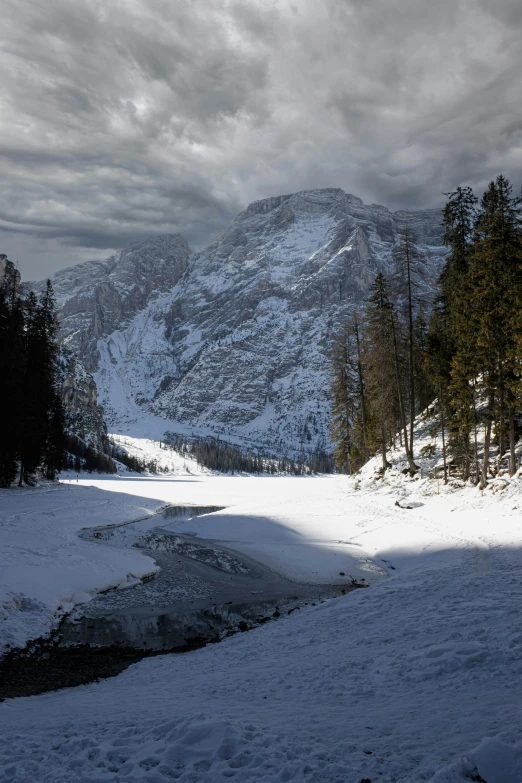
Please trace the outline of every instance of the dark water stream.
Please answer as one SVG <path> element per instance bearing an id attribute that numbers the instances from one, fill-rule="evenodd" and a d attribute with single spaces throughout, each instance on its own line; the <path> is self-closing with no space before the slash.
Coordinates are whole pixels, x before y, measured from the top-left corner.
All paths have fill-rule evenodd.
<path id="1" fill-rule="evenodd" d="M 154 559 L 160 569 L 156 575 L 131 588 L 110 591 L 75 609 L 49 638 L 38 640 L 23 650 L 14 650 L 0 662 L 0 698 L 28 695 L 90 682 L 120 673 L 131 664 L 151 655 L 184 652 L 217 642 L 236 632 L 242 632 L 289 614 L 301 608 L 345 593 L 352 588 L 345 585 L 310 585 L 291 582 L 257 561 L 214 541 L 168 531 L 161 527 L 174 518 L 187 520 L 222 509 L 218 507 L 184 507 L 165 508 L 159 515 L 125 525 L 100 527 L 83 531 L 82 538 L 119 546 L 140 548 Z"/>

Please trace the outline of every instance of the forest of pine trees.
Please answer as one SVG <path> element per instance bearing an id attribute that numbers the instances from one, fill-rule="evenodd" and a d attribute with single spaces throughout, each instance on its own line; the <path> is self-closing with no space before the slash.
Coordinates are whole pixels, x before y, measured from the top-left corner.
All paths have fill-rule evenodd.
<path id="1" fill-rule="evenodd" d="M 387 454 L 391 447 L 402 447 L 408 471 L 413 475 L 418 469 L 413 456 L 413 429 L 415 416 L 428 408 L 436 420 L 442 443 L 444 481 L 448 480 L 450 469 L 464 480 L 472 480 L 483 489 L 490 475 L 505 464 L 510 476 L 518 469 L 516 447 L 522 424 L 522 244 L 521 199 L 513 196 L 510 182 L 500 174 L 488 187 L 479 204 L 470 187 L 459 187 L 448 195 L 443 214 L 444 242 L 448 250 L 429 317 L 421 297 L 422 262 L 412 232 L 407 229 L 400 233 L 394 252 L 394 272 L 387 280 L 382 273 L 376 277 L 364 306 L 346 323 L 334 350 L 332 377 L 332 432 L 337 470 L 354 473 L 373 455 L 380 454 L 382 473 L 389 467 Z"/>
<path id="2" fill-rule="evenodd" d="M 49 479 L 53 479 L 63 465 L 65 440 L 65 421 L 59 384 L 58 352 L 56 339 L 57 325 L 55 300 L 49 280 L 44 291 L 38 299 L 33 291 L 24 296 L 20 291 L 19 274 L 13 264 L 3 257 L 6 272 L 0 283 L 0 390 L 1 439 L 0 444 L 0 486 L 8 487 L 18 478 L 18 485 L 31 484 L 38 469 Z"/>
<path id="3" fill-rule="evenodd" d="M 199 465 L 209 469 L 227 473 L 278 474 L 301 475 L 333 472 L 334 465 L 330 455 L 320 452 L 302 454 L 296 459 L 288 457 L 276 457 L 266 454 L 251 452 L 215 438 L 191 438 L 190 441 L 180 435 L 173 433 L 165 432 L 165 443 L 182 455 L 196 460 Z"/>

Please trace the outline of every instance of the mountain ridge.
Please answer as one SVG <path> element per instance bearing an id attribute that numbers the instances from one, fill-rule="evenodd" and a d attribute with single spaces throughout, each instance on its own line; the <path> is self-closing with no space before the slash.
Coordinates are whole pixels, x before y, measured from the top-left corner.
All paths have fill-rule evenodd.
<path id="1" fill-rule="evenodd" d="M 333 338 L 350 312 L 363 301 L 377 273 L 391 274 L 393 246 L 399 231 L 407 225 L 415 235 L 424 270 L 424 294 L 430 297 L 446 251 L 442 244 L 441 210 L 390 211 L 382 205 L 365 205 L 361 199 L 338 188 L 324 188 L 271 197 L 251 203 L 220 235 L 194 254 L 180 235 L 165 235 L 136 243 L 105 262 L 89 262 L 55 274 L 57 299 L 61 312 L 61 335 L 68 348 L 73 347 L 95 377 L 110 429 L 123 432 L 137 426 L 173 431 L 211 434 L 240 443 L 253 443 L 278 453 L 329 449 L 329 358 Z"/>

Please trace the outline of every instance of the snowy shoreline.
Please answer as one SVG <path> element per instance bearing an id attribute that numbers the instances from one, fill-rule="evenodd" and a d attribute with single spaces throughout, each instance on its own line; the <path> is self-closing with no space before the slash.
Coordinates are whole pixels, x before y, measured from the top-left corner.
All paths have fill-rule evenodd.
<path id="1" fill-rule="evenodd" d="M 47 530 L 49 549 L 41 552 L 70 579 L 73 571 L 65 569 L 74 539 L 74 564 L 105 553 L 94 570 L 109 577 L 110 547 L 79 540 L 76 530 L 98 520 L 136 519 L 169 503 L 227 506 L 226 510 L 179 525 L 177 531 L 217 540 L 293 577 L 299 573 L 322 585 L 340 573 L 365 577 L 373 586 L 290 615 L 283 620 L 184 655 L 150 658 L 101 683 L 1 703 L 0 714 L 9 726 L 2 738 L 0 774 L 17 783 L 87 781 L 194 781 L 212 783 L 234 776 L 237 781 L 290 781 L 359 783 L 364 777 L 378 783 L 467 783 L 479 774 L 489 783 L 519 783 L 522 778 L 521 712 L 522 636 L 522 532 L 519 507 L 522 500 L 521 479 L 495 480 L 483 495 L 471 486 L 438 487 L 431 479 L 408 480 L 397 470 L 378 482 L 370 470 L 356 482 L 343 476 L 318 478 L 178 476 L 161 479 L 86 479 L 97 487 L 66 487 L 41 496 L 38 519 L 9 507 L 1 533 L 23 527 L 18 543 L 28 563 L 38 562 L 37 537 Z M 81 513 L 69 499 L 75 496 L 94 502 Z M 138 550 L 129 555 L 147 561 Z"/>
<path id="2" fill-rule="evenodd" d="M 260 487 L 253 478 L 212 477 L 203 473 L 196 477 L 192 475 L 165 478 L 97 477 L 67 480 L 55 485 L 0 492 L 2 515 L 0 522 L 0 651 L 24 647 L 29 640 L 47 636 L 73 608 L 90 601 L 98 594 L 134 586 L 159 570 L 154 561 L 140 549 L 115 547 L 88 540 L 84 532 L 107 525 L 131 527 L 140 520 L 149 519 L 156 524 L 155 516 L 187 489 L 187 505 L 198 506 L 202 491 L 207 505 L 214 505 L 212 488 L 217 487 L 220 505 L 235 506 L 224 511 L 210 535 L 201 529 L 199 536 L 220 539 L 247 557 L 251 556 L 292 581 L 299 583 L 351 585 L 351 577 L 366 580 L 373 571 L 382 577 L 386 572 L 356 553 L 347 552 L 343 541 L 338 552 L 329 540 L 319 550 L 314 541 L 300 540 L 285 521 L 259 514 L 258 507 L 266 505 L 265 493 L 257 491 L 249 498 L 249 487 Z M 293 488 L 301 478 L 262 478 L 277 487 Z M 186 524 L 174 520 L 167 526 L 172 532 L 187 533 Z M 187 531 L 197 533 L 196 520 L 192 520 Z M 247 540 L 234 541 L 237 530 L 243 539 Z M 312 481 L 329 482 L 329 477 Z"/>

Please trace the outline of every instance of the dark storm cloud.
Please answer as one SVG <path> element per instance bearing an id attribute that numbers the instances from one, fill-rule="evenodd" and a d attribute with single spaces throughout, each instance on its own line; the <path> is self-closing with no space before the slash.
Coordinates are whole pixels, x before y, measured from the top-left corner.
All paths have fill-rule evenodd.
<path id="1" fill-rule="evenodd" d="M 55 268 L 108 252 L 144 235 L 180 231 L 197 247 L 223 228 L 250 200 L 311 187 L 339 186 L 367 200 L 401 208 L 439 205 L 444 191 L 468 182 L 479 190 L 501 170 L 519 186 L 522 157 L 522 118 L 520 108 L 520 31 L 522 16 L 519 0 L 439 0 L 223 0 L 184 2 L 157 0 L 67 0 L 16 2 L 3 0 L 0 171 L 3 185 L 0 195 L 0 249 L 18 257 L 24 276 L 41 276 Z"/>

